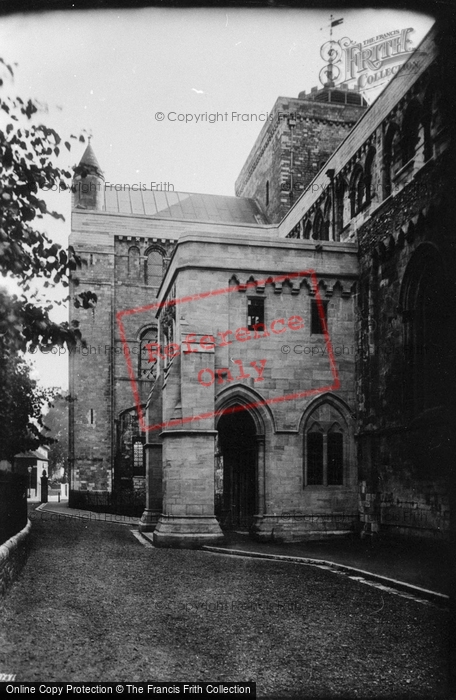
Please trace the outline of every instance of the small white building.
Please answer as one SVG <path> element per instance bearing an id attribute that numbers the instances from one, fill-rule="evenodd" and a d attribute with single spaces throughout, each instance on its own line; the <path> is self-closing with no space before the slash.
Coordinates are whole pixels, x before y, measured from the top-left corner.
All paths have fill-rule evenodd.
<path id="1" fill-rule="evenodd" d="M 28 498 L 41 500 L 41 478 L 43 475 L 43 471 L 45 471 L 45 476 L 48 476 L 48 456 L 49 448 L 46 446 L 41 446 L 33 451 L 22 452 L 15 456 L 13 467 L 13 473 L 24 475 L 28 475 L 28 481 L 27 494 Z"/>

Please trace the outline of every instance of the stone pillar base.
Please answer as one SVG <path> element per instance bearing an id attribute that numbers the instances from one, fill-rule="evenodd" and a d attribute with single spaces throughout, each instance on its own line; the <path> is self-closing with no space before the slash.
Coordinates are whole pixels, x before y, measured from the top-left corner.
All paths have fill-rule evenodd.
<path id="1" fill-rule="evenodd" d="M 140 532 L 153 532 L 156 527 L 161 514 L 161 512 L 152 510 L 146 508 L 143 513 L 140 520 L 138 528 Z"/>
<path id="2" fill-rule="evenodd" d="M 250 536 L 257 541 L 262 542 L 270 542 L 275 540 L 275 535 L 274 528 L 277 527 L 277 518 L 274 519 L 269 516 L 263 515 L 255 515 L 250 530 Z"/>
<path id="3" fill-rule="evenodd" d="M 219 524 L 214 516 L 204 516 L 200 515 L 190 516 L 173 516 L 161 515 L 153 535 L 154 546 L 159 547 L 192 548 L 198 548 L 206 544 L 211 544 L 221 542 L 225 539 Z"/>

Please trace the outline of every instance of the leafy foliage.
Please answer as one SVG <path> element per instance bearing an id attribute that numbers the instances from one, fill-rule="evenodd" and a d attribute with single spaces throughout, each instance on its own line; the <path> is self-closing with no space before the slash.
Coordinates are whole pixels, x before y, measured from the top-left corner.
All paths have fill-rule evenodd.
<path id="1" fill-rule="evenodd" d="M 68 479 L 68 419 L 69 397 L 59 394 L 53 398 L 53 405 L 46 415 L 44 420 L 46 425 L 50 432 L 50 436 L 53 440 L 49 452 L 49 474 L 50 478 L 59 478 L 59 470 L 63 468 L 64 472 L 64 477 Z"/>
<path id="2" fill-rule="evenodd" d="M 0 160 L 3 166 L 0 172 L 0 272 L 4 277 L 10 275 L 17 281 L 23 293 L 22 299 L 13 298 L 13 325 L 10 345 L 23 349 L 23 341 L 35 344 L 74 344 L 81 339 L 76 322 L 57 324 L 50 319 L 49 315 L 52 305 L 43 307 L 37 303 L 37 294 L 31 291 L 31 284 L 40 278 L 45 288 L 58 284 L 69 287 L 69 273 L 81 266 L 83 262 L 71 247 L 66 251 L 36 227 L 36 223 L 47 215 L 56 219 L 65 219 L 62 215 L 49 209 L 38 192 L 55 188 L 71 191 L 72 172 L 54 166 L 53 159 L 60 155 L 61 139 L 56 130 L 33 122 L 32 117 L 38 112 L 38 108 L 32 100 L 25 101 L 21 98 L 0 97 L 0 107 L 7 115 L 7 125 L 0 133 Z M 77 294 L 76 303 L 85 308 L 92 308 L 96 302 L 96 295 L 90 292 Z M 5 333 L 5 316 L 12 309 L 0 305 L 0 319 Z M 13 68 L 0 59 L 0 63 L 13 75 Z M 24 339 L 20 339 L 19 326 L 23 329 Z M 72 145 L 67 140 L 64 145 L 69 151 Z M 81 134 L 79 141 L 86 140 Z"/>
<path id="3" fill-rule="evenodd" d="M 52 442 L 52 438 L 46 438 L 44 434 L 45 427 L 42 415 L 43 404 L 51 402 L 57 390 L 40 388 L 35 380 L 30 377 L 30 367 L 23 358 L 13 354 L 9 358 L 3 358 L 0 364 L 0 458 L 12 462 L 14 455 L 22 451 L 34 450 L 41 445 Z"/>
<path id="4" fill-rule="evenodd" d="M 70 348 L 83 341 L 77 322 L 55 323 L 50 316 L 53 303 L 40 300 L 35 284 L 38 280 L 41 288 L 49 289 L 58 285 L 69 288 L 69 273 L 82 266 L 83 262 L 71 247 L 66 251 L 41 230 L 40 220 L 47 216 L 64 220 L 62 215 L 49 209 L 40 192 L 55 188 L 71 191 L 72 173 L 53 164 L 63 147 L 71 151 L 71 141 L 63 142 L 55 130 L 37 122 L 40 108 L 36 102 L 2 95 L 5 90 L 4 81 L 0 79 L 0 115 L 6 126 L 0 130 L 0 264 L 0 274 L 16 280 L 21 294 L 10 296 L 4 289 L 0 289 L 0 458 L 11 460 L 15 453 L 35 449 L 40 445 L 52 442 L 51 438 L 45 436 L 41 409 L 56 391 L 41 389 L 30 376 L 30 368 L 19 354 L 26 351 L 66 345 Z M 92 308 L 98 299 L 91 291 L 75 295 L 73 302 L 77 307 Z M 14 78 L 13 67 L 0 58 L 0 70 Z M 73 136 L 69 137 L 84 142 L 84 136 Z M 54 303 L 63 304 L 67 299 Z"/>

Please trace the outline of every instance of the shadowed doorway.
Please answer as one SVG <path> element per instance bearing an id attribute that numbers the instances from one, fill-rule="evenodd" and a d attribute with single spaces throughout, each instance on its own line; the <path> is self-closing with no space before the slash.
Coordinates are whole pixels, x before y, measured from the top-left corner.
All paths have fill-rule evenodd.
<path id="1" fill-rule="evenodd" d="M 216 456 L 220 470 L 223 470 L 223 485 L 216 499 L 216 515 L 219 519 L 222 527 L 226 529 L 248 530 L 253 521 L 253 517 L 256 512 L 256 484 L 257 478 L 256 471 L 257 456 L 255 423 L 246 409 L 231 414 L 229 410 L 220 417 L 218 424 L 218 447 Z"/>

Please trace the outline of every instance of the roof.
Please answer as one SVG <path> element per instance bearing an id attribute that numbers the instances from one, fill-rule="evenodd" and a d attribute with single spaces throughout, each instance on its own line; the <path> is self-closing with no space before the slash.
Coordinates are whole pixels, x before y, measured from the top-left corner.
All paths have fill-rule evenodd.
<path id="1" fill-rule="evenodd" d="M 105 205 L 104 210 L 109 213 L 140 215 L 156 218 L 233 223 L 264 224 L 269 222 L 261 212 L 254 200 L 232 196 L 228 196 L 140 189 L 139 184 L 135 190 L 124 185 L 118 186 L 106 184 L 105 191 Z"/>
<path id="2" fill-rule="evenodd" d="M 89 142 L 80 161 L 79 166 L 84 165 L 90 169 L 94 169 L 100 173 L 102 173 L 101 169 L 94 152 L 92 147 L 89 140 Z"/>
<path id="3" fill-rule="evenodd" d="M 38 450 L 25 452 L 22 452 L 15 455 L 14 459 L 19 459 L 17 458 L 24 459 L 38 459 L 42 461 L 49 461 L 47 454 L 44 454 L 41 452 L 39 447 Z"/>
<path id="4" fill-rule="evenodd" d="M 306 91 L 299 92 L 298 98 L 303 100 L 324 103 L 333 103 L 368 107 L 368 103 L 360 92 L 357 85 L 351 87 L 346 83 L 335 85 L 332 81 L 331 84 L 325 84 L 322 88 L 313 87 L 310 93 L 306 94 Z"/>
<path id="5" fill-rule="evenodd" d="M 333 88 L 329 87 L 325 87 L 317 92 L 309 95 L 302 99 L 322 103 L 331 103 L 362 106 L 368 107 L 368 104 L 364 97 L 357 91 L 353 90 L 341 89 L 341 85 Z"/>

